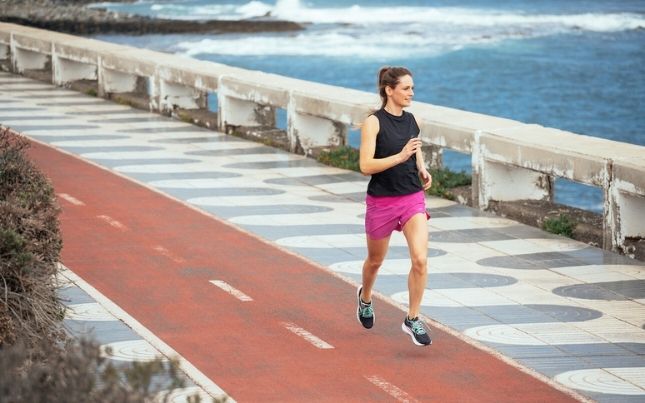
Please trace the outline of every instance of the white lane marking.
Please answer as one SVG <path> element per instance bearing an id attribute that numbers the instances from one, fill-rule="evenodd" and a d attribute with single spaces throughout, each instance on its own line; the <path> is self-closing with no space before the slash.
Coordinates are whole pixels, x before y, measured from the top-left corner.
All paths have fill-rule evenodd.
<path id="1" fill-rule="evenodd" d="M 233 287 L 229 284 L 223 281 L 219 280 L 212 280 L 209 282 L 221 289 L 230 294 L 238 299 L 243 302 L 248 302 L 253 301 L 253 299 L 241 291 Z"/>
<path id="2" fill-rule="evenodd" d="M 153 247 L 153 249 L 169 259 L 177 263 L 185 263 L 185 259 L 174 254 L 167 249 L 160 245 L 156 245 L 158 246 Z"/>
<path id="3" fill-rule="evenodd" d="M 400 402 L 419 402 L 412 397 L 406 392 L 394 385 L 386 381 L 382 378 L 376 375 L 366 376 L 364 377 L 373 384 L 381 389 Z"/>
<path id="4" fill-rule="evenodd" d="M 71 281 L 88 294 L 108 311 L 118 319 L 121 320 L 163 354 L 167 357 L 172 357 L 178 359 L 181 368 L 193 382 L 200 386 L 213 397 L 220 398 L 227 397 L 227 402 L 235 403 L 235 400 L 229 396 L 217 385 L 191 363 L 179 354 L 172 348 L 117 305 L 65 266 L 59 263 L 60 270 L 59 271 L 60 275 Z"/>
<path id="5" fill-rule="evenodd" d="M 86 204 L 81 201 L 70 195 L 65 193 L 58 193 L 59 197 L 65 200 L 74 205 L 79 206 L 83 206 Z"/>
<path id="6" fill-rule="evenodd" d="M 290 331 L 299 336 L 303 338 L 310 343 L 316 347 L 322 349 L 333 349 L 334 347 L 311 333 L 300 327 L 292 323 L 288 322 L 281 323 Z"/>
<path id="7" fill-rule="evenodd" d="M 99 218 L 106 222 L 113 227 L 119 229 L 123 231 L 127 230 L 127 227 L 123 224 L 116 220 L 106 215 L 100 215 L 96 217 Z"/>

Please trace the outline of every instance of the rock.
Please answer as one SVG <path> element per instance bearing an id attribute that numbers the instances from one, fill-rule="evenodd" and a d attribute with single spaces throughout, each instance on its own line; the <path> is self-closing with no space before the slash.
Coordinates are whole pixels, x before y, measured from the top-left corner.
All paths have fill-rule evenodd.
<path id="1" fill-rule="evenodd" d="M 171 33 L 232 33 L 255 32 L 278 32 L 302 30 L 303 26 L 295 22 L 287 21 L 262 19 L 244 20 L 210 20 L 194 21 L 159 19 L 129 14 L 123 14 L 96 8 L 88 8 L 84 5 L 92 2 L 85 0 L 76 1 L 54 0 L 5 0 L 0 3 L 0 21 L 13 23 L 66 33 L 84 35 L 114 33 L 134 34 Z"/>

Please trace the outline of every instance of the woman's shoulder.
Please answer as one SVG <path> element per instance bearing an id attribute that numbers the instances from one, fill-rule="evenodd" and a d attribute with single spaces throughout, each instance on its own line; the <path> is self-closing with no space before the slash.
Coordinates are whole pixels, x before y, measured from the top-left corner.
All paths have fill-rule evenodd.
<path id="1" fill-rule="evenodd" d="M 364 122 L 366 124 L 374 124 L 378 125 L 379 124 L 379 120 L 376 114 L 377 113 L 370 113 L 372 114 L 368 115 Z"/>
<path id="2" fill-rule="evenodd" d="M 371 118 L 377 122 L 386 117 L 386 113 L 384 109 L 383 108 L 379 108 L 381 109 L 372 110 L 369 115 L 368 118 Z"/>
<path id="3" fill-rule="evenodd" d="M 365 120 L 362 125 L 361 129 L 368 132 L 372 132 L 376 133 L 380 130 L 380 126 L 378 118 L 374 114 L 370 114 Z"/>

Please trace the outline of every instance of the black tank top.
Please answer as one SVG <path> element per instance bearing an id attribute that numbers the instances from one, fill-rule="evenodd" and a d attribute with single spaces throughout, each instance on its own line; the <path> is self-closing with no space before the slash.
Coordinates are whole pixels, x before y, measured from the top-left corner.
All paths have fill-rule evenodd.
<path id="1" fill-rule="evenodd" d="M 412 114 L 404 111 L 401 116 L 396 116 L 389 113 L 382 108 L 373 114 L 378 118 L 380 128 L 376 138 L 376 144 L 374 158 L 378 159 L 387 157 L 399 153 L 410 138 L 418 136 L 420 130 Z M 368 185 L 367 194 L 374 196 L 397 196 L 410 194 L 422 190 L 422 186 L 418 176 L 418 170 L 416 166 L 416 154 L 406 161 L 386 170 L 372 175 Z"/>

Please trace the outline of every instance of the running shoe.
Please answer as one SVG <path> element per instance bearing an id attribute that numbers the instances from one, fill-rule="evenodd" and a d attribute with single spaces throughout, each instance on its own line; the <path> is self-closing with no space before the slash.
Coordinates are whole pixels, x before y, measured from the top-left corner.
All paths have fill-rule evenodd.
<path id="1" fill-rule="evenodd" d="M 357 309 L 357 320 L 361 323 L 363 327 L 369 329 L 373 327 L 375 316 L 372 304 L 372 302 L 365 304 L 361 299 L 362 286 L 359 286 L 357 293 L 358 308 Z"/>
<path id="2" fill-rule="evenodd" d="M 410 335 L 414 344 L 420 346 L 425 346 L 430 345 L 432 341 L 424 324 L 418 317 L 409 320 L 407 314 L 405 319 L 401 326 L 402 329 L 406 334 Z"/>

